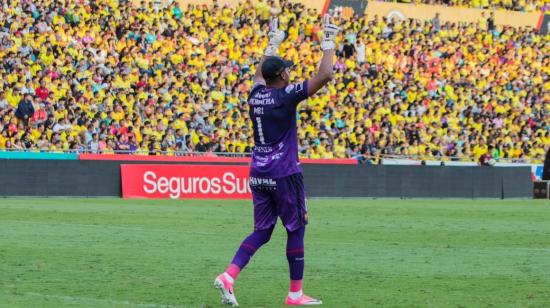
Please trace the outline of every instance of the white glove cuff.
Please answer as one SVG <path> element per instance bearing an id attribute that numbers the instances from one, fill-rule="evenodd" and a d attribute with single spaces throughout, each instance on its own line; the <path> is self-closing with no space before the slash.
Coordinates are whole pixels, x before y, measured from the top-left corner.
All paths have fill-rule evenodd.
<path id="1" fill-rule="evenodd" d="M 328 50 L 335 50 L 336 48 L 335 42 L 333 41 L 322 41 L 321 44 L 321 48 L 323 51 Z"/>
<path id="2" fill-rule="evenodd" d="M 273 45 L 268 45 L 265 51 L 264 50 L 264 55 L 270 57 L 277 56 L 279 46 Z"/>

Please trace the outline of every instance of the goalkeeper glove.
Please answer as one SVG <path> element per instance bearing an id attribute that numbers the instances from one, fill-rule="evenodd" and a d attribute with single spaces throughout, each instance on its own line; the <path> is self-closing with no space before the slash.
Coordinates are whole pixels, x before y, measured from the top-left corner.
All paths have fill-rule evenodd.
<path id="1" fill-rule="evenodd" d="M 332 50 L 336 49 L 336 44 L 335 42 L 337 34 L 341 31 L 341 28 L 331 23 L 330 19 L 330 15 L 326 14 L 324 17 L 324 22 L 323 37 L 321 43 L 321 48 L 323 51 L 328 50 Z"/>
<path id="2" fill-rule="evenodd" d="M 268 45 L 264 53 L 265 56 L 277 56 L 277 54 L 280 44 L 284 41 L 285 37 L 285 35 L 284 31 L 280 30 L 279 29 L 278 22 L 278 18 L 274 18 L 271 23 L 270 28 L 270 32 L 268 33 L 269 41 Z"/>

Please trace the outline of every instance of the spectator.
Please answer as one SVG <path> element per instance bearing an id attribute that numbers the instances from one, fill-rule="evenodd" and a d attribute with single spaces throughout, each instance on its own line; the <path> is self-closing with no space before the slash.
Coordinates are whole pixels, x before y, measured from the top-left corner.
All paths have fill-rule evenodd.
<path id="1" fill-rule="evenodd" d="M 208 148 L 208 146 L 205 142 L 203 137 L 200 137 L 199 140 L 200 140 L 198 144 L 195 149 L 198 152 L 206 152 Z"/>
<path id="2" fill-rule="evenodd" d="M 358 39 L 357 43 L 355 46 L 355 50 L 357 53 L 357 63 L 359 67 L 363 67 L 366 61 L 366 47 L 362 39 Z"/>
<path id="3" fill-rule="evenodd" d="M 480 156 L 479 161 L 478 159 L 478 164 L 481 166 L 490 166 L 491 164 L 491 160 L 492 160 L 491 156 L 489 152 L 486 153 Z"/>
<path id="4" fill-rule="evenodd" d="M 49 96 L 49 90 L 46 88 L 44 79 L 42 80 L 39 87 L 34 90 L 35 95 L 38 97 L 40 101 L 45 101 Z"/>
<path id="5" fill-rule="evenodd" d="M 346 59 L 349 59 L 353 57 L 355 53 L 355 46 L 348 40 L 347 39 L 343 47 L 343 54 Z"/>
<path id="6" fill-rule="evenodd" d="M 487 30 L 492 33 L 495 31 L 496 27 L 495 25 L 494 12 L 492 12 L 491 11 L 490 16 L 487 20 Z"/>
<path id="7" fill-rule="evenodd" d="M 18 105 L 17 109 L 15 113 L 16 117 L 21 120 L 24 125 L 27 125 L 31 116 L 34 114 L 33 100 L 31 96 L 32 95 L 26 94 L 23 100 L 20 101 Z"/>
<path id="8" fill-rule="evenodd" d="M 96 1 L 92 11 L 79 1 L 68 2 L 62 7 L 55 1 L 48 5 L 35 1 L 36 10 L 28 11 L 20 1 L 10 1 L 4 6 L 0 16 L 6 20 L 20 19 L 19 27 L 6 27 L 0 40 L 0 105 L 0 124 L 5 147 L 12 149 L 23 147 L 40 148 L 38 127 L 45 114 L 44 131 L 50 136 L 50 149 L 56 151 L 80 151 L 88 147 L 94 133 L 98 134 L 98 151 L 108 153 L 115 151 L 121 135 L 130 148 L 143 153 L 181 155 L 196 151 L 241 151 L 233 155 L 246 155 L 253 145 L 246 98 L 252 84 L 249 72 L 257 65 L 257 50 L 267 42 L 255 33 L 267 32 L 269 16 L 280 11 L 280 21 L 292 39 L 282 44 L 280 54 L 300 64 L 293 73 L 292 80 L 308 78 L 319 54 L 318 41 L 320 32 L 318 15 L 301 5 L 283 1 L 275 8 L 265 1 L 258 8 L 245 0 L 234 7 L 169 5 L 156 8 L 145 3 L 142 7 L 131 2 Z M 335 77 L 327 89 L 300 105 L 297 115 L 302 156 L 345 158 L 360 155 L 404 155 L 414 152 L 420 158 L 465 161 L 478 161 L 488 144 L 493 147 L 492 156 L 494 160 L 541 162 L 550 140 L 546 127 L 548 122 L 548 37 L 530 29 L 496 26 L 489 34 L 487 20 L 467 25 L 441 21 L 436 33 L 431 21 L 372 19 L 352 15 L 349 20 L 335 19 L 344 30 L 338 39 L 342 52 L 336 63 Z M 29 125 L 14 114 L 27 93 L 33 96 L 34 112 Z M 502 3 L 484 1 L 477 4 L 461 1 L 449 1 L 447 5 L 502 7 Z M 531 9 L 528 3 L 513 2 L 512 9 Z M 25 32 L 34 34 L 25 40 L 17 39 Z M 288 47 L 299 41 L 299 53 Z M 62 9 L 65 16 L 55 16 Z M 25 58 L 20 51 L 30 52 Z M 22 138 L 29 129 L 28 139 Z"/>
<path id="9" fill-rule="evenodd" d="M 435 33 L 439 32 L 441 30 L 441 26 L 440 13 L 436 13 L 433 19 L 432 20 L 432 34 Z"/>
<path id="10" fill-rule="evenodd" d="M 0 112 L 2 112 L 6 110 L 9 105 L 9 104 L 5 96 L 5 94 L 4 92 L 0 92 Z"/>
<path id="11" fill-rule="evenodd" d="M 55 133 L 63 133 L 71 129 L 71 124 L 65 119 L 67 118 L 61 118 L 58 122 L 53 125 L 52 131 Z"/>
<path id="12" fill-rule="evenodd" d="M 100 153 L 100 143 L 99 136 L 97 133 L 93 133 L 92 136 L 92 138 L 89 142 L 89 149 L 91 153 L 96 154 Z"/>
<path id="13" fill-rule="evenodd" d="M 50 143 L 48 139 L 47 133 L 42 133 L 38 142 L 37 145 L 40 151 L 48 151 L 50 148 Z"/>

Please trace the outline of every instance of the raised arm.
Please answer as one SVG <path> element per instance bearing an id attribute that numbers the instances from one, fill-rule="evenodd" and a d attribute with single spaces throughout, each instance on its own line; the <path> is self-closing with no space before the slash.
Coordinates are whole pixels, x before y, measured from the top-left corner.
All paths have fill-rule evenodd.
<path id="1" fill-rule="evenodd" d="M 268 33 L 269 41 L 268 45 L 261 60 L 256 67 L 256 71 L 254 77 L 254 84 L 260 84 L 265 85 L 265 81 L 262 75 L 261 68 L 263 64 L 267 57 L 271 57 L 276 56 L 280 45 L 285 39 L 285 35 L 284 31 L 280 30 L 279 31 L 278 18 L 273 18 L 270 24 L 270 32 Z"/>
<path id="2" fill-rule="evenodd" d="M 331 23 L 329 14 L 324 16 L 324 21 L 323 38 L 321 44 L 321 48 L 323 51 L 323 55 L 316 75 L 308 81 L 308 97 L 314 94 L 326 85 L 333 77 L 333 73 L 334 59 L 336 44 L 335 42 L 336 36 L 341 29 Z"/>
<path id="3" fill-rule="evenodd" d="M 262 75 L 261 68 L 266 58 L 265 54 L 260 61 L 256 66 L 256 71 L 253 80 L 254 84 L 259 84 L 264 85 L 266 84 L 264 79 Z"/>

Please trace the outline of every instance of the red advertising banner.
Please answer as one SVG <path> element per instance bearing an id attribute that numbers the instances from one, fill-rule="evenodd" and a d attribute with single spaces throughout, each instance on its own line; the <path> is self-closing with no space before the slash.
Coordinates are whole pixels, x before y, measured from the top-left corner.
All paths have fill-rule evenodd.
<path id="1" fill-rule="evenodd" d="M 150 164 L 146 165 L 124 164 L 121 167 L 122 191 L 123 198 L 177 199 L 197 198 L 202 199 L 251 199 L 249 184 L 249 167 L 236 165 L 170 165 Z"/>

